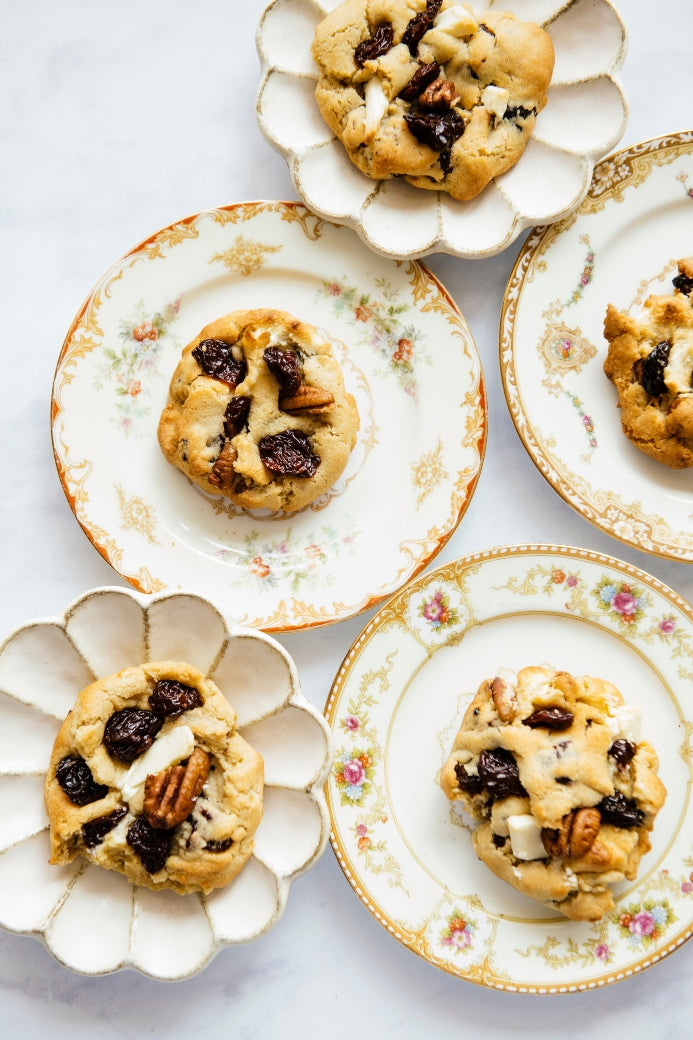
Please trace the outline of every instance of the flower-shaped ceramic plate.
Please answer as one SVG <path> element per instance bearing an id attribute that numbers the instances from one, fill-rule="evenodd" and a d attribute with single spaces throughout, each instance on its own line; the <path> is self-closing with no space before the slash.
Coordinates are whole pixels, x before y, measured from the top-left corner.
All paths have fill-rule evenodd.
<path id="1" fill-rule="evenodd" d="M 658 556 L 693 562 L 693 495 L 690 470 L 674 471 L 642 454 L 628 441 L 621 429 L 617 393 L 602 371 L 607 348 L 602 329 L 608 303 L 637 315 L 649 293 L 671 293 L 678 258 L 690 255 L 693 224 L 693 133 L 685 132 L 637 144 L 606 159 L 597 166 L 590 191 L 578 210 L 563 222 L 533 231 L 522 249 L 506 291 L 501 324 L 500 360 L 506 398 L 517 430 L 534 463 L 556 491 L 588 520 L 620 541 Z"/>
<path id="2" fill-rule="evenodd" d="M 478 480 L 486 440 L 486 404 L 480 360 L 465 320 L 439 282 L 419 262 L 397 263 L 372 254 L 349 229 L 324 222 L 295 202 L 246 203 L 204 212 L 163 229 L 138 246 L 104 275 L 75 319 L 60 355 L 53 388 L 52 433 L 56 464 L 68 501 L 88 537 L 106 560 L 140 592 L 184 589 L 199 592 L 227 605 L 237 622 L 268 630 L 302 629 L 341 620 L 373 605 L 423 568 L 446 542 L 462 518 Z M 293 516 L 244 512 L 223 498 L 207 497 L 164 459 L 157 442 L 157 424 L 180 352 L 205 324 L 231 310 L 267 306 L 283 309 L 326 332 L 360 412 L 359 437 L 341 479 L 315 503 Z"/>
<path id="3" fill-rule="evenodd" d="M 410 583 L 376 614 L 350 649 L 335 679 L 326 708 L 335 743 L 335 762 L 327 787 L 334 851 L 351 886 L 373 915 L 397 940 L 436 966 L 480 985 L 519 992 L 554 993 L 599 987 L 637 973 L 683 944 L 693 930 L 693 821 L 690 814 L 693 647 L 693 609 L 654 578 L 627 564 L 586 550 L 547 546 L 521 546 L 492 550 L 445 564 Z M 439 786 L 439 776 L 466 708 L 481 681 L 504 667 L 513 669 L 547 662 L 577 674 L 592 674 L 612 680 L 629 702 L 641 705 L 645 731 L 658 753 L 668 798 L 655 823 L 652 851 L 642 859 L 636 881 L 618 886 L 615 911 L 597 923 L 579 923 L 557 916 L 496 878 L 476 857 L 464 817 L 456 814 Z"/>
<path id="4" fill-rule="evenodd" d="M 594 163 L 618 143 L 627 123 L 627 105 L 619 73 L 625 56 L 626 32 L 619 15 L 608 0 L 477 0 L 472 5 L 478 15 L 495 7 L 544 25 L 553 40 L 557 58 L 546 106 L 540 114 L 527 149 L 514 168 L 490 184 L 477 198 L 467 202 L 453 200 L 445 193 L 417 189 L 398 179 L 374 182 L 352 165 L 341 144 L 322 120 L 313 94 L 319 73 L 310 52 L 315 26 L 340 0 L 273 0 L 262 16 L 255 38 L 263 72 L 256 107 L 260 128 L 271 145 L 285 156 L 296 191 L 309 207 L 324 217 L 351 226 L 373 250 L 388 256 L 415 257 L 438 251 L 467 258 L 490 256 L 504 250 L 527 226 L 553 222 L 577 206 L 588 190 Z"/>
<path id="5" fill-rule="evenodd" d="M 256 939 L 268 932 L 284 911 L 291 882 L 315 863 L 327 844 L 329 824 L 323 788 L 332 760 L 331 736 L 322 715 L 303 698 L 296 669 L 288 654 L 268 635 L 236 625 L 208 600 L 187 593 L 150 597 L 127 590 L 105 587 L 85 594 L 58 617 L 36 621 L 15 631 L 0 648 L 0 784 L 3 794 L 0 816 L 0 927 L 41 939 L 59 962 L 80 973 L 98 975 L 127 967 L 166 981 L 185 978 L 200 970 L 223 947 Z M 55 735 L 80 690 L 96 678 L 148 660 L 185 660 L 208 674 L 223 692 L 230 691 L 241 734 L 263 755 L 265 766 L 264 816 L 256 834 L 254 854 L 231 884 L 206 896 L 156 892 L 131 885 L 123 876 L 78 859 L 68 866 L 49 866 L 48 822 L 43 801 L 45 775 Z"/>

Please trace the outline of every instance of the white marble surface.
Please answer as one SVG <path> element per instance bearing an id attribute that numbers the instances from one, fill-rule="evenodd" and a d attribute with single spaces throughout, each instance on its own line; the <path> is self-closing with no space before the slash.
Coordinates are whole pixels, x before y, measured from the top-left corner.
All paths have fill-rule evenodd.
<path id="1" fill-rule="evenodd" d="M 89 587 L 122 583 L 88 543 L 69 510 L 54 469 L 49 435 L 49 400 L 54 367 L 68 325 L 95 281 L 118 257 L 153 231 L 183 216 L 213 205 L 264 198 L 294 198 L 285 162 L 268 148 L 255 123 L 254 104 L 259 68 L 253 39 L 263 0 L 119 0 L 27 0 L 20 4 L 2 0 L 0 123 L 0 312 L 3 318 L 4 390 L 0 414 L 3 505 L 0 514 L 0 638 L 28 619 L 57 612 Z M 33 939 L 0 933 L 0 1008 L 4 1036 L 128 1037 L 155 1036 L 323 1037 L 377 1036 L 383 1039 L 459 1033 L 487 1039 L 508 1036 L 688 1036 L 693 1000 L 688 979 L 693 966 L 691 943 L 642 975 L 598 992 L 559 997 L 517 996 L 486 990 L 445 975 L 394 942 L 354 897 L 329 849 L 315 869 L 295 884 L 285 916 L 270 936 L 252 945 L 224 950 L 201 975 L 183 983 L 161 985 L 130 972 L 93 980 L 68 973 Z M 491 545 L 546 541 L 597 549 L 639 565 L 691 600 L 693 571 L 690 566 L 652 558 L 623 547 L 576 515 L 547 485 L 521 446 L 507 412 L 498 370 L 497 332 L 502 296 L 520 243 L 496 258 L 475 263 L 436 256 L 427 261 L 459 304 L 473 331 L 484 365 L 489 397 L 489 446 L 477 492 L 464 521 L 439 557 L 439 562 Z M 623 145 L 690 126 L 690 6 L 682 0 L 622 0 L 631 41 L 623 75 L 632 109 Z M 322 708 L 338 664 L 367 619 L 361 616 L 331 628 L 281 637 L 298 664 L 307 698 Z"/>

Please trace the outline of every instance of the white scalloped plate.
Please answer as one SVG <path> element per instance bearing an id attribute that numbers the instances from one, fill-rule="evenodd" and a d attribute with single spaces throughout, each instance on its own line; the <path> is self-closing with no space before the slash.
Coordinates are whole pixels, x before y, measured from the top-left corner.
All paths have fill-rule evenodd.
<path id="1" fill-rule="evenodd" d="M 670 293 L 678 259 L 690 255 L 693 230 L 693 132 L 688 131 L 638 143 L 599 162 L 588 194 L 575 213 L 556 225 L 534 229 L 525 242 L 506 289 L 500 332 L 500 365 L 507 402 L 514 424 L 533 462 L 558 494 L 595 526 L 626 544 L 660 557 L 693 562 L 693 499 L 690 470 L 672 470 L 639 452 L 622 433 L 617 394 L 602 370 L 607 348 L 602 329 L 608 303 L 637 314 L 649 293 Z"/>
<path id="2" fill-rule="evenodd" d="M 373 916 L 398 941 L 442 970 L 482 985 L 514 992 L 561 993 L 600 987 L 638 973 L 679 947 L 693 933 L 693 821 L 689 809 L 693 754 L 693 608 L 656 579 L 624 562 L 587 550 L 550 546 L 516 546 L 490 550 L 447 563 L 415 579 L 380 609 L 353 644 L 337 674 L 325 709 L 335 743 L 335 762 L 327 786 L 332 846 L 348 881 Z M 643 708 L 643 728 L 660 758 L 660 774 L 669 793 L 652 831 L 652 850 L 642 859 L 636 880 L 617 887 L 615 911 L 596 923 L 573 922 L 552 913 L 495 877 L 476 857 L 468 827 L 439 788 L 439 776 L 466 707 L 482 680 L 506 666 L 512 670 L 547 661 L 555 667 L 612 680 L 627 701 Z"/>
<path id="3" fill-rule="evenodd" d="M 0 646 L 0 788 L 3 794 L 0 816 L 0 928 L 41 939 L 58 962 L 77 972 L 96 976 L 129 967 L 160 980 L 180 980 L 198 972 L 224 947 L 257 939 L 272 929 L 285 909 L 291 883 L 319 860 L 328 840 L 328 818 L 323 788 L 332 760 L 331 735 L 322 716 L 302 695 L 295 665 L 285 650 L 268 635 L 236 625 L 206 598 L 182 593 L 151 597 L 118 588 L 105 587 L 87 592 L 58 617 L 35 621 L 19 628 Z M 151 891 L 131 885 L 123 876 L 79 859 L 67 866 L 49 866 L 48 822 L 43 801 L 43 783 L 55 735 L 80 690 L 95 679 L 146 660 L 184 660 L 206 672 L 224 693 L 228 690 L 242 736 L 263 755 L 265 766 L 264 816 L 256 834 L 254 854 L 231 884 L 206 896 Z"/>
<path id="4" fill-rule="evenodd" d="M 313 627 L 342 620 L 372 606 L 428 564 L 459 525 L 478 481 L 486 440 L 486 401 L 481 365 L 471 333 L 453 301 L 433 275 L 419 262 L 397 263 L 372 254 L 349 229 L 322 221 L 298 202 L 243 203 L 207 211 L 164 228 L 136 247 L 104 275 L 74 320 L 60 354 L 53 387 L 52 434 L 55 462 L 68 502 L 93 545 L 120 575 L 142 592 L 191 589 L 225 604 L 239 623 L 276 631 Z M 225 499 L 205 495 L 164 459 L 155 435 L 171 377 L 184 345 L 212 320 L 232 310 L 266 306 L 283 309 L 326 332 L 360 412 L 359 436 L 341 479 L 314 503 L 292 516 L 243 511 Z"/>
<path id="5" fill-rule="evenodd" d="M 467 202 L 454 201 L 444 193 L 417 189 L 398 179 L 377 182 L 366 177 L 350 162 L 342 146 L 322 120 L 313 95 L 319 73 L 309 50 L 316 25 L 340 0 L 273 0 L 264 12 L 257 29 L 256 42 L 263 72 L 256 105 L 259 126 L 270 144 L 285 157 L 296 190 L 307 206 L 324 217 L 352 227 L 372 250 L 391 257 L 418 257 L 437 251 L 468 258 L 491 256 L 508 247 L 526 227 L 558 220 L 577 206 L 590 185 L 594 163 L 618 143 L 627 125 L 627 104 L 619 73 L 626 54 L 626 29 L 610 0 L 480 0 L 472 5 L 478 14 L 496 7 L 544 25 L 553 40 L 557 58 L 546 106 L 539 116 L 530 142 L 517 166 L 490 184 L 477 198 Z"/>

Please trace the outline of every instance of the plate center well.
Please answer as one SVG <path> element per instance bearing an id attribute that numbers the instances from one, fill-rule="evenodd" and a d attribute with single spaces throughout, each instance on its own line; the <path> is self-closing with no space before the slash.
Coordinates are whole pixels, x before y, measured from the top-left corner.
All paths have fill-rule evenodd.
<path id="1" fill-rule="evenodd" d="M 667 735 L 676 730 L 677 717 L 665 683 L 644 657 L 619 635 L 580 619 L 546 612 L 498 617 L 470 628 L 459 645 L 441 648 L 413 675 L 401 695 L 391 720 L 385 751 L 385 780 L 392 818 L 407 849 L 427 876 L 446 890 L 459 895 L 479 894 L 488 912 L 525 921 L 551 915 L 495 878 L 476 858 L 469 830 L 458 818 L 439 786 L 439 772 L 449 753 L 464 712 L 482 680 L 496 674 L 499 669 L 548 664 L 579 675 L 590 674 L 612 681 L 619 689 L 627 702 L 639 704 L 643 712 L 643 730 L 660 754 L 662 778 L 669 788 L 676 781 L 666 774 L 677 768 Z M 641 875 L 658 857 L 668 829 L 661 825 L 655 832 L 654 850 L 643 861 Z"/>

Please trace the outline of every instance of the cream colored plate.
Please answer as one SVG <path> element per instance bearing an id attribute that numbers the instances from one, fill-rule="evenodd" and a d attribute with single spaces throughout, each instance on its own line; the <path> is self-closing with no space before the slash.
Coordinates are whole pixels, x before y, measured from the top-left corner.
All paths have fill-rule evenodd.
<path id="1" fill-rule="evenodd" d="M 397 263 L 374 255 L 347 229 L 322 221 L 296 202 L 244 203 L 204 212 L 163 229 L 136 247 L 104 275 L 73 322 L 60 355 L 53 388 L 52 435 L 57 469 L 70 505 L 88 537 L 113 568 L 140 591 L 193 589 L 224 603 L 239 623 L 270 630 L 301 629 L 338 621 L 366 609 L 394 591 L 432 559 L 454 531 L 468 505 L 479 476 L 486 439 L 486 403 L 480 361 L 467 324 L 442 286 L 420 262 Z M 183 347 L 210 321 L 232 310 L 255 307 L 281 308 L 322 329 L 331 340 L 348 388 L 357 400 L 362 425 L 342 478 L 315 503 L 293 516 L 244 512 L 226 499 L 207 497 L 164 459 L 155 435 L 171 377 Z"/>
<path id="2" fill-rule="evenodd" d="M 100 588 L 84 594 L 60 616 L 31 622 L 12 633 L 0 647 L 0 920 L 0 927 L 40 939 L 58 961 L 75 971 L 96 976 L 128 967 L 162 980 L 179 980 L 198 972 L 222 948 L 262 937 L 276 924 L 285 909 L 292 881 L 316 863 L 328 841 L 328 818 L 323 788 L 332 760 L 331 737 L 323 717 L 302 695 L 296 667 L 286 651 L 268 635 L 239 627 L 206 598 L 188 594 L 149 596 L 118 588 Z M 80 691 L 96 679 L 130 666 L 153 660 L 184 660 L 206 673 L 229 699 L 237 715 L 239 731 L 263 757 L 265 765 L 264 815 L 256 834 L 254 854 L 231 884 L 204 896 L 149 891 L 131 884 L 122 876 L 79 858 L 66 866 L 51 866 L 48 825 L 43 799 L 45 775 L 57 731 Z"/>
<path id="3" fill-rule="evenodd" d="M 608 303 L 637 314 L 649 293 L 670 292 L 678 258 L 691 255 L 693 236 L 693 132 L 684 132 L 634 145 L 598 164 L 590 191 L 576 212 L 561 223 L 532 231 L 521 252 L 506 291 L 501 325 L 500 362 L 506 397 L 515 426 L 535 464 L 557 492 L 589 521 L 624 543 L 662 557 L 693 562 L 693 484 L 690 470 L 674 471 L 640 453 L 622 434 L 616 392 L 602 370 L 607 348 L 602 329 Z"/>
<path id="4" fill-rule="evenodd" d="M 473 259 L 502 252 L 528 226 L 556 221 L 576 206 L 588 190 L 594 163 L 618 143 L 627 125 L 627 104 L 619 74 L 626 51 L 626 29 L 609 0 L 476 0 L 471 5 L 478 14 L 495 8 L 544 25 L 554 41 L 556 62 L 547 104 L 540 114 L 525 153 L 513 169 L 490 184 L 477 198 L 466 203 L 453 200 L 445 193 L 416 189 L 397 178 L 380 182 L 369 179 L 355 167 L 321 117 L 313 95 L 319 73 L 309 50 L 316 25 L 340 0 L 272 0 L 259 22 L 256 41 L 263 72 L 256 107 L 260 128 L 272 146 L 285 157 L 296 190 L 308 207 L 326 218 L 351 226 L 374 251 L 394 257 L 416 257 L 437 251 Z"/>
<path id="5" fill-rule="evenodd" d="M 327 788 L 334 851 L 349 883 L 373 916 L 400 942 L 436 966 L 475 983 L 513 992 L 553 993 L 600 987 L 639 972 L 680 946 L 693 932 L 693 826 L 690 813 L 693 646 L 693 609 L 660 582 L 626 563 L 586 550 L 547 546 L 521 546 L 487 551 L 446 564 L 410 583 L 378 612 L 351 647 L 335 679 L 326 708 L 335 746 L 335 761 Z M 612 680 L 628 701 L 642 706 L 645 732 L 657 751 L 668 798 L 655 823 L 652 851 L 643 858 L 636 881 L 618 887 L 615 911 L 596 924 L 576 923 L 555 915 L 500 881 L 476 858 L 468 831 L 437 783 L 466 707 L 481 681 L 499 670 L 546 662 L 579 675 L 590 674 Z"/>

